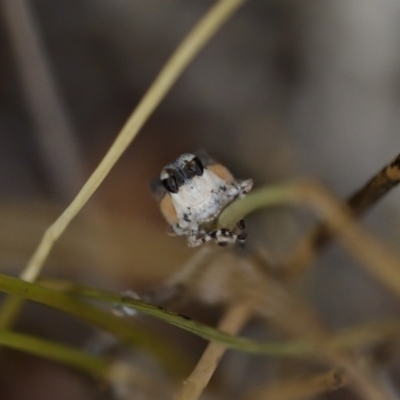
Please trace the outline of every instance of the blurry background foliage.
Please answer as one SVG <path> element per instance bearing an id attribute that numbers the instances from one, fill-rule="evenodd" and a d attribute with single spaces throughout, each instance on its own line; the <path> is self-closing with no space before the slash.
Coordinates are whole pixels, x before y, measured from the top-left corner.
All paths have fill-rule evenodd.
<path id="1" fill-rule="evenodd" d="M 400 151 L 399 73 L 400 69 L 400 3 L 389 0 L 270 0 L 251 0 L 234 16 L 190 66 L 76 220 L 57 243 L 43 274 L 118 291 L 129 289 L 140 291 L 163 281 L 193 253 L 182 238 L 169 238 L 165 233 L 165 223 L 148 189 L 148 181 L 176 155 L 202 148 L 229 167 L 237 177 L 254 178 L 255 186 L 308 175 L 321 181 L 342 198 L 350 194 Z M 100 161 L 115 136 L 172 51 L 213 2 L 200 0 L 131 0 L 127 1 L 43 0 L 25 1 L 41 43 L 40 55 L 49 64 L 63 116 L 46 119 L 46 112 L 55 108 L 54 103 L 32 103 L 21 70 L 36 72 L 31 56 L 17 62 L 18 47 L 11 36 L 12 24 L 19 19 L 7 10 L 7 0 L 2 0 L 0 34 L 0 268 L 3 273 L 18 275 L 32 253 L 46 227 L 55 220 Z M 329 328 L 338 328 L 398 314 L 400 305 L 334 245 L 318 261 L 316 267 L 302 279 L 297 289 L 316 309 Z M 21 354 L 3 351 L 0 360 L 8 365 L 0 371 L 0 399 L 95 399 L 101 396 L 95 385 L 65 367 Z M 305 212 L 297 216 L 284 207 L 248 218 L 249 243 L 264 247 L 275 261 L 284 259 L 310 219 Z M 65 315 L 34 304 L 26 304 L 17 328 L 68 344 L 83 345 L 93 331 Z M 372 231 L 396 247 L 400 238 L 400 193 L 394 189 L 363 221 Z M 162 324 L 162 336 L 180 335 L 180 343 L 196 360 L 204 343 Z M 210 324 L 215 323 L 217 311 L 199 306 L 190 309 L 192 315 Z M 235 382 L 235 373 L 229 364 L 220 371 L 224 384 Z M 52 129 L 65 130 L 67 141 L 53 140 Z M 158 323 L 144 317 L 141 324 L 157 330 Z M 399 377 L 399 359 L 393 362 L 392 375 Z M 250 370 L 250 358 L 239 369 L 244 374 Z M 247 332 L 257 338 L 260 334 L 255 324 Z M 38 79 L 36 91 L 47 90 Z M 246 384 L 258 378 L 252 375 Z"/>

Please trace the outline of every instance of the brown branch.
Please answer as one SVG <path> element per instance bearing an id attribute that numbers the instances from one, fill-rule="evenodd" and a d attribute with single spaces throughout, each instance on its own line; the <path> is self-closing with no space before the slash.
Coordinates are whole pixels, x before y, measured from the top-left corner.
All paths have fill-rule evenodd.
<path id="1" fill-rule="evenodd" d="M 356 215 L 362 215 L 367 209 L 378 201 L 400 182 L 400 155 L 398 155 L 395 160 L 394 160 L 384 168 L 376 175 L 363 187 L 358 191 L 348 200 L 348 204 Z"/>
<path id="2" fill-rule="evenodd" d="M 180 392 L 175 398 L 175 400 L 195 400 L 199 398 L 207 385 L 219 363 L 226 349 L 222 344 L 215 342 L 210 342 L 195 368 L 189 377 L 184 383 Z M 219 324 L 218 329 L 226 333 L 233 334 L 231 335 L 238 333 L 247 322 L 252 313 L 253 307 L 253 302 L 245 301 L 246 302 L 236 303 L 230 307 Z"/>
<path id="3" fill-rule="evenodd" d="M 384 196 L 393 188 L 399 184 L 400 180 L 400 154 L 393 161 L 386 166 L 369 181 L 359 190 L 348 199 L 347 203 L 351 210 L 355 216 L 360 216 L 364 213 Z M 315 258 L 318 251 L 322 249 L 334 236 L 325 222 L 318 225 L 302 238 L 295 249 L 283 270 L 283 277 L 289 281 L 294 281 L 304 274 Z"/>

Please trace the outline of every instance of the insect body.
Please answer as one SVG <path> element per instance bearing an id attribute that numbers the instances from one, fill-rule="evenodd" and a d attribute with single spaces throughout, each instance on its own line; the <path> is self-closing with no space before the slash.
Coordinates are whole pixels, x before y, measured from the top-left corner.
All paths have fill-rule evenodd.
<path id="1" fill-rule="evenodd" d="M 241 181 L 234 179 L 227 168 L 213 160 L 204 153 L 195 154 L 185 153 L 164 167 L 161 172 L 159 179 L 154 179 L 151 185 L 153 192 L 159 200 L 161 211 L 169 224 L 169 233 L 176 235 L 187 235 L 189 246 L 193 247 L 198 246 L 208 241 L 213 240 L 222 245 L 238 241 L 244 241 L 247 235 L 244 231 L 244 222 L 240 220 L 234 230 L 222 229 L 215 229 L 215 223 L 223 209 L 237 198 L 242 197 L 251 190 L 253 183 L 251 179 Z"/>

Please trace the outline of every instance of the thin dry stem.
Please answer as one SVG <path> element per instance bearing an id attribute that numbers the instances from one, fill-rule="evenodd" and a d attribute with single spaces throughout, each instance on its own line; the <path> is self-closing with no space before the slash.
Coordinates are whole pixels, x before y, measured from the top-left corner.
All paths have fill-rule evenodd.
<path id="1" fill-rule="evenodd" d="M 200 21 L 186 37 L 165 65 L 125 124 L 105 156 L 73 201 L 54 223 L 46 230 L 39 244 L 20 277 L 25 280 L 31 282 L 35 281 L 39 275 L 46 260 L 53 246 L 77 214 L 83 207 L 102 182 L 123 153 L 138 133 L 140 129 L 188 65 L 217 31 L 245 0 L 220 0 Z M 8 297 L 5 301 L 0 313 L 0 326 L 4 328 L 9 326 L 13 321 L 21 306 L 22 300 L 18 298 Z"/>
<path id="2" fill-rule="evenodd" d="M 334 232 L 345 249 L 377 280 L 396 295 L 400 296 L 400 259 L 392 250 L 368 233 L 357 221 L 348 206 L 338 200 L 321 185 L 314 182 L 298 182 L 260 189 L 251 193 L 244 199 L 235 202 L 224 210 L 219 219 L 219 225 L 228 226 L 241 219 L 246 215 L 259 209 L 278 204 L 301 204 L 309 207 L 315 211 L 321 219 L 325 221 L 330 230 Z"/>
<path id="3" fill-rule="evenodd" d="M 307 184 L 302 187 L 299 186 L 297 192 L 299 200 L 305 201 L 318 211 L 323 218 L 326 218 L 330 226 L 338 236 L 339 240 L 349 253 L 353 255 L 367 271 L 385 286 L 400 297 L 400 262 L 398 257 L 386 246 L 373 237 L 357 223 L 349 208 L 343 205 L 322 187 L 314 184 Z"/>
<path id="4" fill-rule="evenodd" d="M 363 214 L 392 189 L 400 183 L 400 154 L 395 159 L 386 166 L 379 172 L 359 190 L 348 199 L 347 203 L 354 215 L 359 216 Z M 304 235 L 296 247 L 290 258 L 287 262 L 283 271 L 284 278 L 290 281 L 298 279 L 311 265 L 319 250 L 323 248 L 329 241 L 333 237 L 325 223 L 321 223 L 309 232 L 308 234 Z"/>
<path id="5" fill-rule="evenodd" d="M 195 400 L 199 398 L 210 380 L 222 357 L 226 349 L 222 344 L 215 342 L 210 342 L 195 368 L 189 377 L 184 383 L 182 389 L 176 397 L 175 400 Z M 251 316 L 253 309 L 253 303 L 248 301 L 247 302 L 237 303 L 231 306 L 226 313 L 218 326 L 218 328 L 222 331 L 233 335 L 238 333 L 243 327 Z"/>
<path id="6" fill-rule="evenodd" d="M 103 159 L 73 201 L 61 215 L 46 231 L 40 243 L 22 274 L 20 278 L 33 282 L 37 277 L 54 244 L 77 214 L 82 208 L 102 182 L 152 113 L 176 81 L 194 58 L 217 31 L 245 0 L 221 0 L 205 15 L 184 40 L 166 64 L 126 123 Z"/>

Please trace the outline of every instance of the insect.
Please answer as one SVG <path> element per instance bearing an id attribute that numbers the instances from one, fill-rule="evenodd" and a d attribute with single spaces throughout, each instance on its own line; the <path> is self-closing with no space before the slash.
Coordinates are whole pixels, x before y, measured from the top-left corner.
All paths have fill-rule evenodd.
<path id="1" fill-rule="evenodd" d="M 235 179 L 226 167 L 214 160 L 205 153 L 201 152 L 195 154 L 187 153 L 181 155 L 163 168 L 159 178 L 152 179 L 151 190 L 159 202 L 161 211 L 169 225 L 168 233 L 172 235 L 187 236 L 189 247 L 195 247 L 209 241 L 213 241 L 222 246 L 238 241 L 244 242 L 247 236 L 244 230 L 245 226 L 243 220 L 239 221 L 233 230 L 215 228 L 218 217 L 225 207 L 236 199 L 244 196 L 252 189 L 253 183 L 252 179 L 242 180 Z"/>

